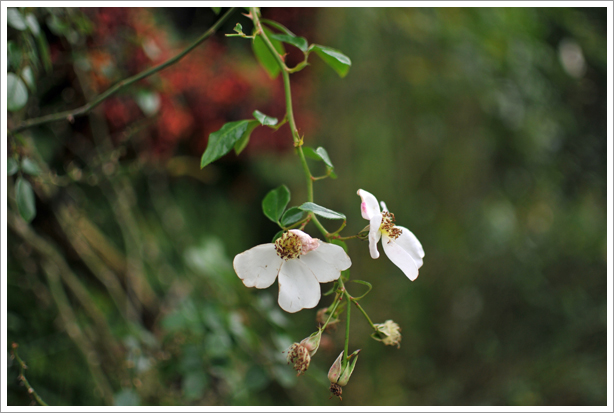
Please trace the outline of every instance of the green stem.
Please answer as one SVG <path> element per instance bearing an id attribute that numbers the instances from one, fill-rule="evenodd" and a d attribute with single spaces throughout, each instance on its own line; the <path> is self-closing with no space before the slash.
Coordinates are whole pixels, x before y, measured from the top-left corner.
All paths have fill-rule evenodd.
<path id="1" fill-rule="evenodd" d="M 352 301 L 357 307 L 359 309 L 370 325 L 375 331 L 378 331 L 374 324 L 368 315 L 358 302 L 358 301 L 352 299 Z M 346 293 L 347 295 L 347 290 Z"/>
<path id="2" fill-rule="evenodd" d="M 349 353 L 348 354 L 349 348 L 349 344 L 350 322 L 351 304 L 351 300 L 350 296 L 345 289 L 341 280 L 341 285 L 344 289 L 345 294 L 347 299 L 347 312 L 346 327 L 345 336 L 344 353 L 344 357 L 342 361 L 342 370 L 347 366 Z"/>
<path id="3" fill-rule="evenodd" d="M 141 72 L 129 78 L 122 80 L 95 98 L 95 99 L 79 108 L 35 118 L 23 122 L 8 132 L 15 133 L 28 128 L 46 123 L 64 119 L 72 122 L 75 117 L 85 115 L 109 97 L 125 87 L 145 78 L 166 68 L 176 63 L 201 43 L 216 32 L 219 27 L 225 22 L 236 8 L 231 8 L 208 30 L 200 37 L 189 46 L 177 55 L 159 65 Z"/>
<path id="4" fill-rule="evenodd" d="M 41 406 L 48 406 L 48 404 L 42 400 L 42 399 L 28 381 L 25 376 L 25 370 L 27 367 L 25 363 L 19 356 L 16 350 L 18 346 L 17 343 L 13 343 L 11 352 L 13 356 L 17 362 L 19 366 L 20 373 L 19 378 L 24 384 L 28 391 L 35 399 Z"/>
<path id="5" fill-rule="evenodd" d="M 335 312 L 338 306 L 340 301 L 339 298 L 339 294 L 336 294 L 332 308 L 329 309 L 330 313 L 328 318 L 325 323 L 321 328 L 322 330 L 326 329 L 326 328 Z"/>

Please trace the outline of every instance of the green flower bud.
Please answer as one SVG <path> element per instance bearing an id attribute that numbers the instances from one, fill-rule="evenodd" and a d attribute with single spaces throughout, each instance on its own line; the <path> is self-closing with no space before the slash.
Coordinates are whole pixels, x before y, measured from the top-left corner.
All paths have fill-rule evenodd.
<path id="1" fill-rule="evenodd" d="M 309 355 L 312 357 L 314 356 L 320 344 L 322 334 L 322 330 L 318 330 L 318 331 L 312 334 L 308 337 L 304 339 L 299 344 L 303 346 L 309 351 Z"/>
<path id="2" fill-rule="evenodd" d="M 354 369 L 358 358 L 358 354 L 361 350 L 359 349 L 354 352 L 348 357 L 348 361 L 343 368 L 343 363 L 344 352 L 343 350 L 331 367 L 328 374 L 328 378 L 332 384 L 336 384 L 340 386 L 346 386 Z M 353 360 L 349 360 L 356 356 Z M 332 385 L 331 390 L 332 392 Z"/>

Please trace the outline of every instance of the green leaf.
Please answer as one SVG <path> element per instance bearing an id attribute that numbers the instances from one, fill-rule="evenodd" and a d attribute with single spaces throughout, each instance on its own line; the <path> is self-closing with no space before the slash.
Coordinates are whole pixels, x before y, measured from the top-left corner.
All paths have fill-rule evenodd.
<path id="1" fill-rule="evenodd" d="M 31 158 L 24 157 L 22 160 L 21 164 L 21 168 L 24 173 L 34 176 L 38 176 L 41 172 L 41 171 L 37 164 L 30 159 Z"/>
<path id="2" fill-rule="evenodd" d="M 212 162 L 218 159 L 229 152 L 234 146 L 244 135 L 250 128 L 250 124 L 257 123 L 255 120 L 241 120 L 227 123 L 219 130 L 210 134 L 207 148 L 201 159 L 201 169 Z"/>
<path id="3" fill-rule="evenodd" d="M 277 188 L 268 192 L 262 202 L 262 208 L 265 216 L 277 224 L 281 216 L 290 199 L 290 190 L 284 185 L 282 185 Z"/>
<path id="4" fill-rule="evenodd" d="M 136 94 L 135 99 L 137 104 L 146 116 L 150 117 L 154 115 L 159 111 L 161 104 L 161 100 L 159 94 L 155 92 L 146 90 L 141 90 Z"/>
<path id="5" fill-rule="evenodd" d="M 333 165 L 326 150 L 322 147 L 318 147 L 315 152 L 320 156 L 322 160 L 328 167 L 333 168 L 335 167 Z"/>
<path id="6" fill-rule="evenodd" d="M 256 109 L 253 113 L 254 118 L 258 120 L 262 126 L 275 126 L 278 122 L 277 118 L 270 117 L 257 110 Z"/>
<path id="7" fill-rule="evenodd" d="M 17 70 L 20 67 L 23 53 L 21 49 L 16 42 L 12 41 L 7 41 L 7 53 L 9 68 L 13 68 L 13 70 Z"/>
<path id="8" fill-rule="evenodd" d="M 235 27 L 234 26 L 233 30 L 238 33 L 243 33 L 243 29 L 241 24 L 239 23 L 237 23 Z"/>
<path id="9" fill-rule="evenodd" d="M 140 406 L 140 398 L 137 392 L 129 388 L 124 388 L 119 392 L 114 395 L 114 404 L 117 406 Z"/>
<path id="10" fill-rule="evenodd" d="M 299 221 L 303 218 L 305 212 L 301 210 L 297 207 L 291 207 L 284 213 L 281 219 L 281 225 L 285 227 L 291 226 L 293 224 Z"/>
<path id="11" fill-rule="evenodd" d="M 211 8 L 217 16 L 218 14 L 219 16 L 220 10 L 221 12 L 221 7 L 211 7 Z"/>
<path id="12" fill-rule="evenodd" d="M 26 105 L 28 98 L 28 94 L 27 89 L 24 83 L 18 76 L 13 73 L 7 73 L 7 109 L 10 111 L 16 111 L 22 109 Z"/>
<path id="13" fill-rule="evenodd" d="M 21 77 L 25 82 L 31 91 L 34 92 L 36 89 L 36 85 L 33 71 L 31 67 L 29 66 L 25 66 L 21 73 Z"/>
<path id="14" fill-rule="evenodd" d="M 285 33 L 290 36 L 296 37 L 296 35 L 284 26 L 281 24 L 272 20 L 266 19 L 261 19 L 261 22 L 273 27 Z"/>
<path id="15" fill-rule="evenodd" d="M 26 30 L 27 26 L 26 22 L 21 13 L 18 9 L 11 7 L 7 8 L 7 24 L 12 27 L 16 29 L 21 31 Z"/>
<path id="16" fill-rule="evenodd" d="M 40 27 L 38 22 L 36 18 L 33 14 L 29 13 L 26 17 L 26 23 L 31 32 L 35 35 L 39 35 L 40 31 Z"/>
<path id="17" fill-rule="evenodd" d="M 19 165 L 18 161 L 14 158 L 8 158 L 7 161 L 7 173 L 8 177 L 13 175 L 19 171 Z"/>
<path id="18" fill-rule="evenodd" d="M 36 213 L 35 199 L 33 190 L 29 182 L 21 177 L 18 177 L 16 183 L 16 200 L 18 209 L 20 214 L 25 221 L 29 223 L 35 217 Z"/>
<path id="19" fill-rule="evenodd" d="M 268 48 L 260 35 L 254 37 L 252 44 L 252 47 L 257 59 L 269 75 L 272 78 L 276 78 L 281 69 L 275 57 Z M 270 39 L 271 33 L 268 29 L 264 28 L 264 32 L 269 38 L 274 47 L 280 55 L 285 55 L 285 50 L 282 43 L 275 39 Z"/>
<path id="20" fill-rule="evenodd" d="M 329 209 L 323 207 L 311 202 L 307 202 L 302 205 L 298 208 L 304 211 L 312 212 L 317 215 L 325 218 L 332 219 L 341 219 L 345 220 L 346 216 L 345 215 Z"/>
<path id="21" fill-rule="evenodd" d="M 201 370 L 202 371 L 193 371 L 188 373 L 183 377 L 182 384 L 183 395 L 188 401 L 192 401 L 198 399 L 202 397 L 209 380 L 208 376 L 205 372 Z"/>
<path id="22" fill-rule="evenodd" d="M 249 142 L 251 135 L 252 131 L 260 124 L 256 121 L 252 121 L 250 120 L 249 126 L 245 132 L 239 140 L 234 146 L 234 148 L 236 155 L 239 155 L 245 148 Z"/>
<path id="23" fill-rule="evenodd" d="M 303 37 L 299 37 L 291 35 L 285 34 L 271 34 L 271 38 L 290 44 L 300 49 L 301 51 L 306 52 L 309 46 L 307 40 Z"/>
<path id="24" fill-rule="evenodd" d="M 315 45 L 313 49 L 319 57 L 333 69 L 337 72 L 340 77 L 345 77 L 347 74 L 351 65 L 351 60 L 345 55 L 341 52 L 335 49 L 324 46 L 319 45 Z"/>

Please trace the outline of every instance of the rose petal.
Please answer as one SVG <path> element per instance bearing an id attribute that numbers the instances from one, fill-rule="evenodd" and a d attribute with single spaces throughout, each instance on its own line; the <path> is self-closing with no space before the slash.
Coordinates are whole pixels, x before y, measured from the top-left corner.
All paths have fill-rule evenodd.
<path id="1" fill-rule="evenodd" d="M 423 248 L 421 244 L 417 238 L 411 231 L 404 227 L 400 226 L 395 226 L 403 231 L 402 232 L 401 235 L 394 241 L 402 248 L 411 255 L 415 262 L 419 269 L 423 264 L 423 260 L 422 259 L 425 255 Z"/>
<path id="2" fill-rule="evenodd" d="M 300 230 L 293 229 L 288 231 L 298 236 L 301 242 L 302 246 L 302 254 L 305 254 L 311 251 L 317 249 L 321 242 L 317 239 L 313 238 L 306 233 Z"/>
<path id="3" fill-rule="evenodd" d="M 384 201 L 380 201 L 381 207 L 382 207 L 382 211 L 387 212 L 388 212 L 388 209 Z"/>
<path id="4" fill-rule="evenodd" d="M 364 219 L 371 220 L 374 216 L 381 215 L 381 211 L 376 199 L 373 195 L 366 191 L 360 189 L 356 192 L 361 198 L 362 201 L 361 206 L 361 214 Z"/>
<path id="5" fill-rule="evenodd" d="M 382 221 L 382 216 L 380 212 L 380 215 L 376 215 L 370 220 L 369 231 L 368 240 L 369 238 L 369 246 L 370 254 L 373 259 L 379 258 L 379 252 L 377 248 L 377 244 L 380 240 L 381 236 L 380 226 Z"/>
<path id="6" fill-rule="evenodd" d="M 304 308 L 314 308 L 318 303 L 321 295 L 320 286 L 313 272 L 303 263 L 302 259 L 290 259 L 283 264 L 279 273 L 279 291 L 278 302 L 281 308 L 287 312 L 294 313 L 299 311 Z"/>
<path id="7" fill-rule="evenodd" d="M 382 243 L 384 251 L 388 257 L 396 266 L 400 268 L 409 279 L 413 282 L 418 276 L 418 267 L 411 255 L 392 239 L 385 235 L 382 235 Z"/>
<path id="8" fill-rule="evenodd" d="M 330 282 L 338 279 L 342 271 L 348 269 L 351 265 L 351 260 L 342 247 L 334 244 L 326 243 L 322 243 L 317 249 L 305 255 L 300 258 L 301 262 L 307 266 L 314 274 L 318 282 L 323 283 Z"/>
<path id="9" fill-rule="evenodd" d="M 276 253 L 274 244 L 261 244 L 237 255 L 232 262 L 236 273 L 247 287 L 255 287 L 261 289 L 266 288 L 273 284 L 277 276 L 284 261 Z"/>

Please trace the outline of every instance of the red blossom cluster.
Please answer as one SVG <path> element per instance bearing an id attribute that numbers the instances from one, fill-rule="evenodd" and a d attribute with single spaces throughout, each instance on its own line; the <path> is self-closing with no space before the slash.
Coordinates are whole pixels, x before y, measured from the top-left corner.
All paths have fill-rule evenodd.
<path id="1" fill-rule="evenodd" d="M 237 51 L 228 47 L 229 40 L 222 31 L 208 39 L 177 63 L 139 82 L 123 93 L 107 99 L 103 104 L 103 110 L 112 134 L 121 134 L 129 125 L 148 118 L 137 103 L 136 97 L 139 91 L 156 92 L 160 108 L 152 117 L 150 124 L 140 132 L 147 143 L 145 152 L 161 157 L 168 157 L 175 153 L 179 143 L 191 154 L 201 154 L 206 148 L 209 134 L 216 131 L 226 122 L 251 118 L 254 109 L 282 120 L 285 112 L 285 103 L 281 78 L 271 79 L 259 65 L 250 50 L 249 40 L 241 39 L 246 47 Z M 170 21 L 160 22 L 161 9 L 139 8 L 84 8 L 96 29 L 87 43 L 92 87 L 99 93 L 124 78 L 161 63 L 183 50 L 194 39 L 172 40 L 177 31 Z M 256 128 L 245 153 L 249 154 L 262 151 L 283 151 L 293 148 L 289 130 L 285 124 L 277 133 L 267 128 Z M 263 11 L 263 15 L 282 24 L 309 39 L 311 24 L 315 15 L 313 9 L 272 8 Z M 308 133 L 313 124 L 312 117 L 303 105 L 308 100 L 310 77 L 302 72 L 292 76 L 292 88 L 296 118 L 301 134 Z M 290 66 L 302 60 L 302 53 L 288 45 L 286 59 Z M 234 21 L 232 16 L 228 24 L 234 26 Z"/>

